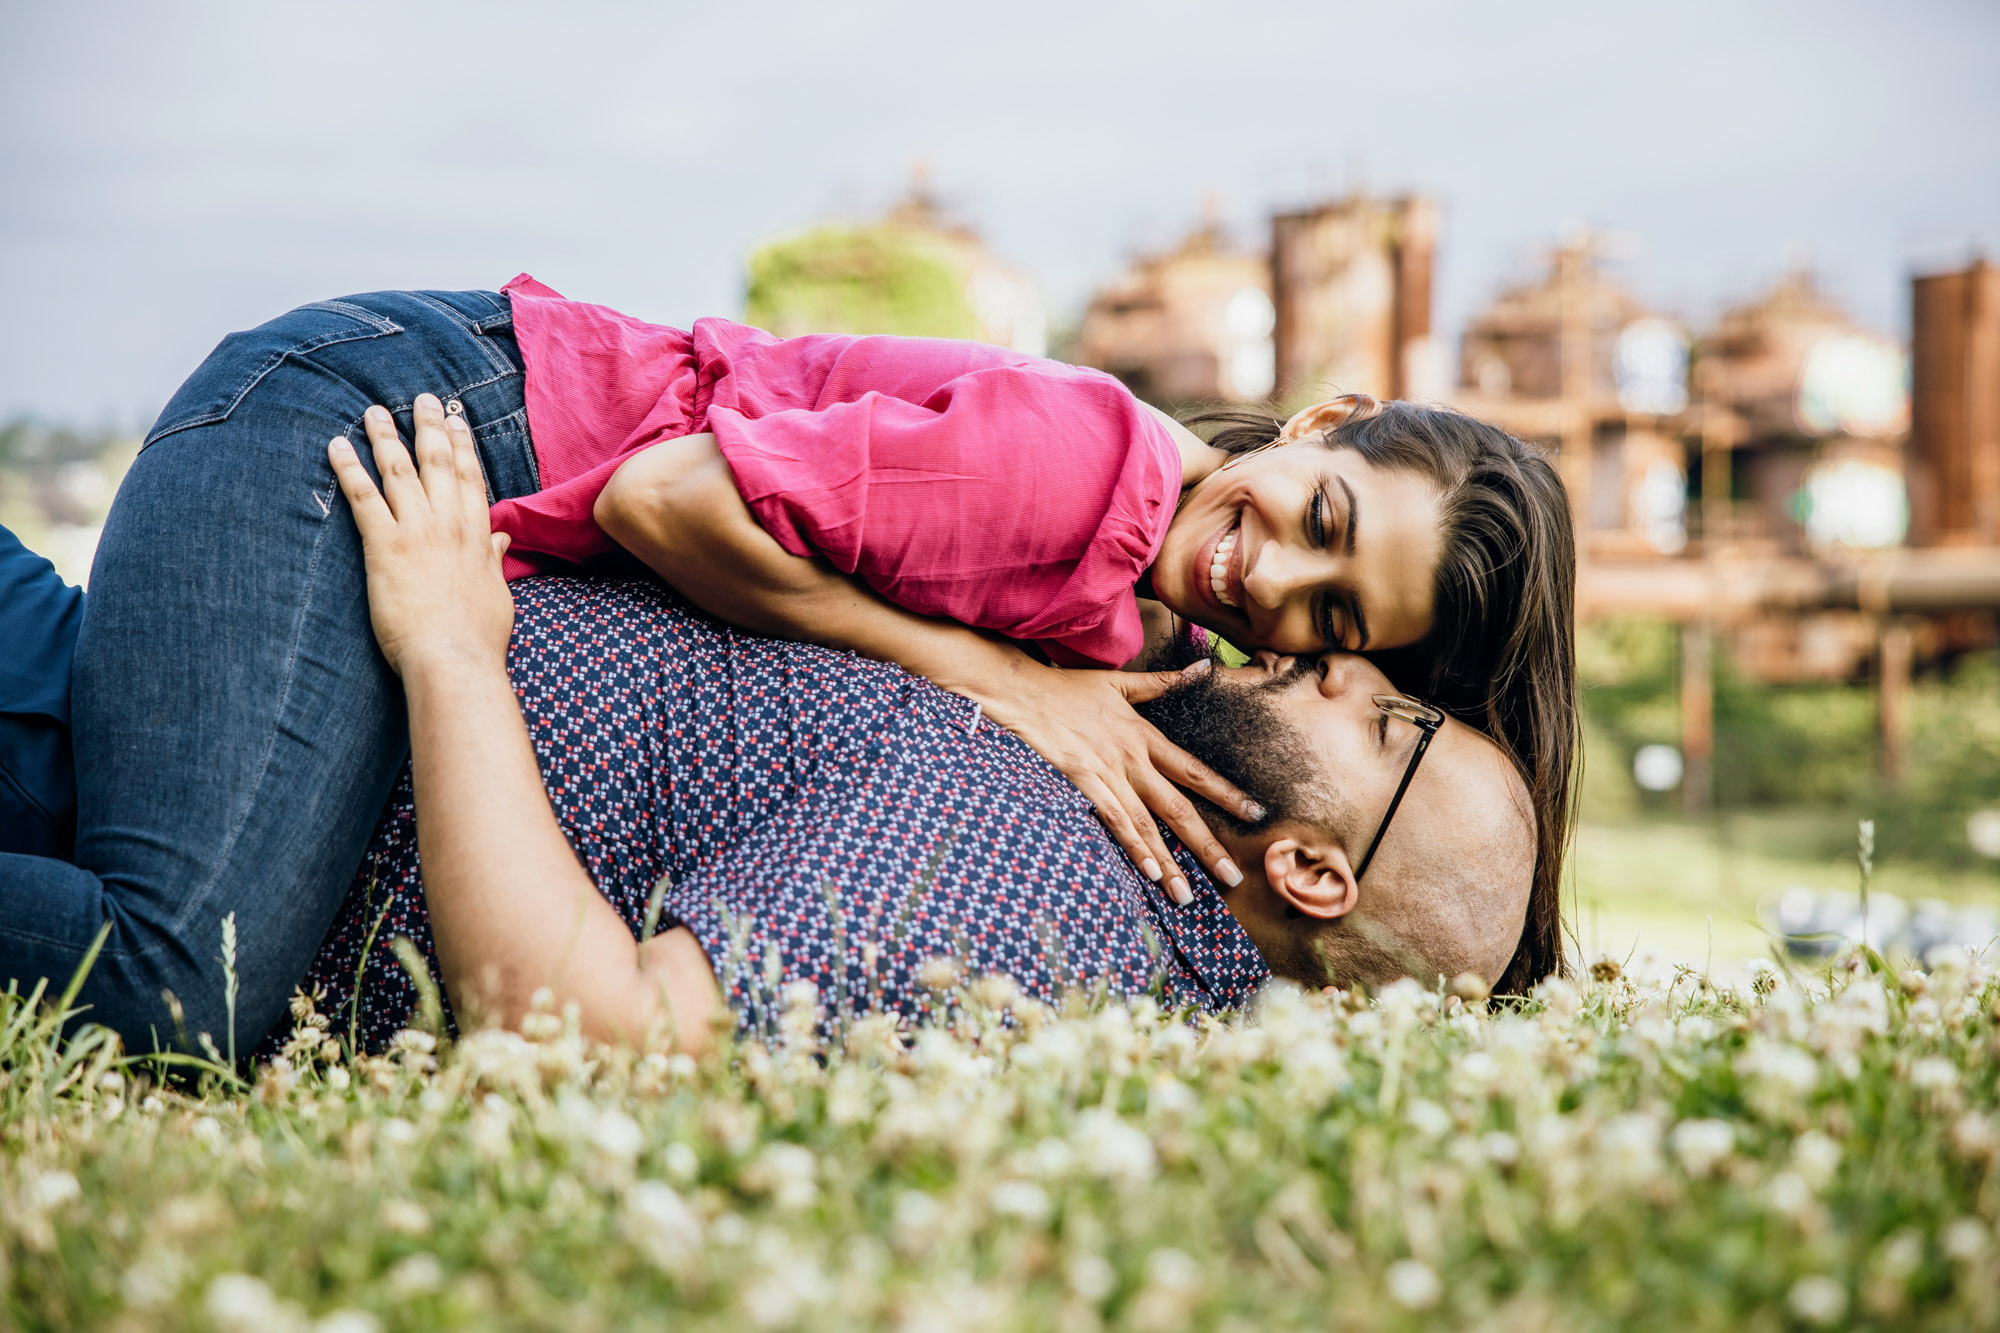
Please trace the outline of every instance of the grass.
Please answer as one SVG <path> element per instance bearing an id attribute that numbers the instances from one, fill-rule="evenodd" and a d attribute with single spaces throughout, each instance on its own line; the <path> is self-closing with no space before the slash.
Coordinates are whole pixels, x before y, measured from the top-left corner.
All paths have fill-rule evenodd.
<path id="1" fill-rule="evenodd" d="M 1636 814 L 1586 822 L 1579 831 L 1571 870 L 1577 938 L 1588 956 L 1651 953 L 1668 962 L 1727 971 L 1772 952 L 1763 911 L 1779 894 L 1794 886 L 1853 892 L 1858 886 L 1854 823 L 1839 814 L 1808 808 L 1751 810 L 1704 821 Z M 1872 889 L 1912 901 L 1932 897 L 1955 903 L 2000 903 L 2000 871 L 1904 857 L 1882 859 L 1873 874 Z"/>
<path id="2" fill-rule="evenodd" d="M 22 1329 L 720 1329 L 1596 1329 L 1980 1328 L 2000 1322 L 2000 990 L 1974 964 L 1900 975 L 1855 952 L 1816 976 L 1770 972 L 1739 989 L 1687 972 L 1644 985 L 1606 965 L 1580 986 L 1550 982 L 1527 1005 L 1495 1013 L 1404 982 L 1374 1002 L 1277 990 L 1254 1019 L 1193 1024 L 1143 1003 L 1038 1008 L 990 977 L 964 987 L 955 1027 L 905 1039 L 866 1019 L 822 1052 L 810 990 L 789 994 L 785 1046 L 735 1045 L 709 1061 L 591 1048 L 547 1012 L 522 1036 L 487 1031 L 445 1049 L 412 1032 L 387 1057 L 354 1057 L 303 1000 L 290 1056 L 243 1087 L 214 1073 L 174 1090 L 90 1031 L 63 1042 L 48 1011 L 0 999 L 0 1320 Z"/>

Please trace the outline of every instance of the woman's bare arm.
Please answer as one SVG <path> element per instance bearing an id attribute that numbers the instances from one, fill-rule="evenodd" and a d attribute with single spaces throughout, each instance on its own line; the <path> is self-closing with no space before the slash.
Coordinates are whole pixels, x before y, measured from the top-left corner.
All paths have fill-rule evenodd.
<path id="1" fill-rule="evenodd" d="M 598 525 L 696 605 L 724 620 L 755 632 L 851 650 L 901 665 L 975 701 L 1071 779 L 1140 869 L 1184 902 L 1192 895 L 1168 856 L 1152 819 L 1156 812 L 1227 885 L 1241 880 L 1236 868 L 1176 783 L 1253 817 L 1247 798 L 1226 780 L 1167 740 L 1132 710 L 1131 703 L 1156 696 L 1175 682 L 1172 674 L 1064 670 L 1039 663 L 1009 642 L 953 622 L 912 614 L 823 562 L 793 555 L 766 532 L 744 501 L 711 433 L 666 441 L 634 456 L 616 472 L 596 503 Z"/>
<path id="2" fill-rule="evenodd" d="M 513 605 L 499 565 L 505 539 L 491 536 L 477 457 L 461 417 L 446 419 L 438 400 L 426 394 L 415 405 L 418 472 L 382 409 L 371 409 L 365 424 L 384 483 L 379 492 L 344 439 L 328 451 L 363 536 L 372 622 L 389 662 L 403 679 L 408 704 L 419 843 L 428 906 L 445 981 L 462 1022 L 473 1025 L 487 1017 L 518 1026 L 538 988 L 551 987 L 559 1006 L 575 1003 L 583 1032 L 602 1040 L 643 1044 L 668 1036 L 679 1049 L 699 1053 L 712 1043 L 711 1021 L 722 1003 L 711 966 L 690 931 L 675 928 L 641 945 L 598 891 L 557 824 L 505 667 Z"/>

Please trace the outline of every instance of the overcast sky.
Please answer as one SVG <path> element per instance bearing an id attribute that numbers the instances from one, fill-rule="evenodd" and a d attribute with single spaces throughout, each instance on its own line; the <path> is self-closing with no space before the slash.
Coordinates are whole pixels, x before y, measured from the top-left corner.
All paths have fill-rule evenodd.
<path id="1" fill-rule="evenodd" d="M 1538 251 L 1568 218 L 1624 235 L 1634 283 L 1646 297 L 1696 319 L 1774 279 L 1789 248 L 1807 254 L 1830 288 L 1870 325 L 1901 332 L 1910 267 L 1960 261 L 1975 242 L 2000 255 L 2000 6 L 1986 0 L 1611 3 L 1013 2 L 615 4 L 0 2 L 0 419 L 24 412 L 75 424 L 142 425 L 220 336 L 312 299 L 382 287 L 493 287 L 525 269 L 564 292 L 668 323 L 739 312 L 745 247 L 828 214 L 868 215 L 895 197 L 916 161 L 1003 255 L 1037 277 L 1061 319 L 1137 248 L 1173 242 L 1215 193 L 1245 236 L 1261 238 L 1266 211 L 1357 184 L 1432 192 L 1447 208 L 1437 313 L 1447 336 L 1504 281 L 1531 273 Z"/>

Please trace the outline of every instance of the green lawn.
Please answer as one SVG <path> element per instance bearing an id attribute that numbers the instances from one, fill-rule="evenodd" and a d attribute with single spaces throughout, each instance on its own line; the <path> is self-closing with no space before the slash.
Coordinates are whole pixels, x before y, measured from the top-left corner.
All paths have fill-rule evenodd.
<path id="1" fill-rule="evenodd" d="M 1716 968 L 1771 955 L 1763 909 L 1789 887 L 1853 891 L 1858 883 L 1854 826 L 1838 816 L 1816 810 L 1743 813 L 1700 822 L 1660 817 L 1587 822 L 1578 833 L 1572 875 L 1576 932 L 1587 957 L 1652 952 L 1665 960 L 1702 967 L 1712 947 Z M 1883 858 L 1876 867 L 1872 888 L 1913 901 L 1924 898 L 2000 904 L 2000 866 L 1984 871 Z"/>
<path id="2" fill-rule="evenodd" d="M 1597 1330 L 1979 1329 L 2000 1326 L 1999 988 L 1963 965 L 1898 978 L 1855 956 L 1834 971 L 1715 988 L 1692 976 L 1655 986 L 1611 974 L 1546 986 L 1525 1010 L 1492 1015 L 1405 982 L 1374 1004 L 1281 991 L 1255 1020 L 1192 1025 L 1147 1005 L 1014 1006 L 1018 1026 L 996 1021 L 1009 988 L 975 980 L 955 1028 L 906 1045 L 865 1021 L 822 1058 L 806 1035 L 787 1048 L 737 1046 L 706 1062 L 589 1048 L 542 1014 L 529 1038 L 490 1032 L 445 1049 L 411 1033 L 391 1058 L 350 1058 L 309 1023 L 290 1060 L 243 1089 L 214 1074 L 198 1090 L 166 1091 L 100 1039 L 63 1046 L 18 1002 L 0 998 L 0 1328 L 345 1333 L 430 1329 L 973 1330 Z M 792 998 L 790 1029 L 812 1031 L 810 994 Z"/>

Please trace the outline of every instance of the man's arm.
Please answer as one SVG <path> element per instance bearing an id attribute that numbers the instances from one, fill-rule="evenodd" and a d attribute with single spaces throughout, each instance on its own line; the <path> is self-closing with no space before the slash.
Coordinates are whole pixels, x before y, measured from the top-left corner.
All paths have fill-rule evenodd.
<path id="1" fill-rule="evenodd" d="M 437 399 L 425 394 L 415 406 L 419 475 L 386 412 L 371 407 L 365 426 L 384 482 L 379 492 L 346 440 L 335 440 L 328 451 L 363 536 L 372 622 L 387 659 L 403 678 L 409 711 L 419 850 L 436 946 L 454 1004 L 468 1027 L 486 1017 L 517 1026 L 539 988 L 550 987 L 559 1007 L 575 1003 L 583 1032 L 601 1040 L 643 1044 L 668 1035 L 678 1049 L 697 1054 L 709 1048 L 722 1002 L 712 969 L 692 933 L 680 928 L 638 943 L 578 862 L 554 816 L 505 666 L 513 606 L 499 566 L 506 539 L 491 536 L 476 453 L 461 417 L 447 421 Z"/>

